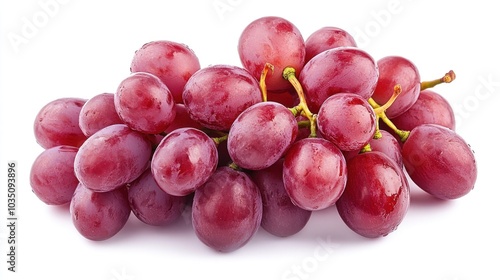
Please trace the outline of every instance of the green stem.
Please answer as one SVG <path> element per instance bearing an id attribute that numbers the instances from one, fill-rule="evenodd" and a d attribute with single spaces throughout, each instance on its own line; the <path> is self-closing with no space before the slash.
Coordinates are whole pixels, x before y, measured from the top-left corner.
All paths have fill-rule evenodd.
<path id="1" fill-rule="evenodd" d="M 221 143 L 227 140 L 228 138 L 228 134 L 224 134 L 226 135 L 223 135 L 219 137 L 213 137 L 212 139 L 215 143 L 217 146 Z"/>
<path id="2" fill-rule="evenodd" d="M 453 70 L 451 70 L 448 72 L 442 77 L 441 78 L 429 81 L 422 81 L 421 84 L 420 89 L 423 90 L 434 87 L 435 86 L 444 83 L 451 83 L 454 79 L 455 81 L 456 76 Z"/>

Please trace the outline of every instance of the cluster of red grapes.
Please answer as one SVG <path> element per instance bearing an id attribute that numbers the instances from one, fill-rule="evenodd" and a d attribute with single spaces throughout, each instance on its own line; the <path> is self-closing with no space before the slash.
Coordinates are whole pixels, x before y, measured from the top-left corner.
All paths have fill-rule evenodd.
<path id="1" fill-rule="evenodd" d="M 87 100 L 70 97 L 57 99 L 45 105 L 37 115 L 34 125 L 35 140 L 45 149 L 33 162 L 30 177 L 33 192 L 45 203 L 51 205 L 69 204 L 73 224 L 81 235 L 92 240 L 104 240 L 112 237 L 124 227 L 131 213 L 147 225 L 164 226 L 171 224 L 189 209 L 196 236 L 209 247 L 224 252 L 236 250 L 248 242 L 260 227 L 277 237 L 291 236 L 305 227 L 313 211 L 335 206 L 341 218 L 355 233 L 370 238 L 385 236 L 395 230 L 404 218 L 410 203 L 409 179 L 431 195 L 441 199 L 455 199 L 468 194 L 476 182 L 477 168 L 473 152 L 469 146 L 455 131 L 454 113 L 446 99 L 428 88 L 456 79 L 453 70 L 436 80 L 422 82 L 417 67 L 408 59 L 398 56 L 389 56 L 376 60 L 357 46 L 352 36 L 342 29 L 331 27 L 321 28 L 304 40 L 297 27 L 281 17 L 264 17 L 251 22 L 241 33 L 237 47 L 242 65 L 214 65 L 202 68 L 194 52 L 183 44 L 170 41 L 153 41 L 142 46 L 133 56 L 130 75 L 122 80 L 114 93 L 101 93 Z"/>

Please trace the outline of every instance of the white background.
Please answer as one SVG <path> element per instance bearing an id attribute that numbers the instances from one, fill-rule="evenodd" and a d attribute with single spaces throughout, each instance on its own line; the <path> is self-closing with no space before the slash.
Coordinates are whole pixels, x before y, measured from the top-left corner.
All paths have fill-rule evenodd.
<path id="1" fill-rule="evenodd" d="M 1 123 L 0 136 L 0 214 L 0 279 L 86 279 L 101 280 L 198 279 L 420 279 L 437 280 L 500 279 L 498 256 L 500 250 L 498 164 L 499 153 L 495 131 L 500 120 L 498 107 L 500 88 L 498 28 L 500 21 L 491 1 L 420 1 L 398 0 L 356 1 L 264 1 L 236 0 L 172 1 L 122 1 L 32 0 L 24 1 L 8 0 L 0 3 L 0 119 Z M 244 27 L 254 19 L 267 15 L 281 16 L 293 22 L 301 31 L 304 38 L 324 25 L 342 27 L 355 36 L 359 45 L 377 59 L 387 55 L 404 55 L 417 65 L 423 80 L 433 79 L 452 69 L 457 73 L 457 81 L 434 88 L 448 99 L 456 110 L 458 131 L 471 145 L 476 153 L 479 175 L 475 189 L 465 197 L 447 202 L 435 200 L 413 187 L 411 208 L 400 227 L 385 238 L 370 240 L 357 236 L 344 225 L 334 209 L 314 213 L 307 227 L 297 235 L 287 238 L 276 238 L 262 230 L 243 248 L 228 254 L 216 253 L 198 241 L 186 218 L 166 229 L 144 226 L 133 217 L 120 233 L 108 241 L 92 242 L 83 238 L 73 227 L 67 207 L 50 207 L 40 202 L 31 191 L 28 178 L 32 162 L 42 150 L 35 142 L 32 127 L 35 115 L 42 106 L 57 98 L 70 96 L 88 98 L 103 92 L 114 92 L 119 82 L 128 75 L 133 52 L 147 42 L 162 39 L 186 43 L 196 52 L 203 67 L 213 64 L 240 64 L 236 48 L 239 36 Z M 18 244 L 16 273 L 7 272 L 6 181 L 7 163 L 14 159 L 18 166 Z M 56 3 L 48 9 L 43 3 Z"/>

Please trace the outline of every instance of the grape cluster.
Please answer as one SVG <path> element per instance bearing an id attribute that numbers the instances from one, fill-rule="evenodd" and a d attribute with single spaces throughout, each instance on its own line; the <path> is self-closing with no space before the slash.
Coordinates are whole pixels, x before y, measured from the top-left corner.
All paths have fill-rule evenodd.
<path id="1" fill-rule="evenodd" d="M 443 200 L 460 198 L 470 192 L 476 182 L 477 168 L 472 148 L 455 131 L 454 112 L 446 99 L 430 88 L 456 79 L 453 70 L 436 80 L 422 81 L 417 68 L 408 58 L 390 55 L 377 60 L 357 46 L 352 36 L 340 28 L 324 27 L 313 33 L 305 41 L 296 26 L 284 18 L 270 16 L 256 19 L 241 32 L 237 47 L 242 65 L 213 65 L 202 68 L 195 53 L 184 44 L 162 40 L 144 44 L 133 56 L 130 75 L 118 83 L 116 92 L 99 94 L 89 99 L 66 97 L 55 100 L 42 107 L 34 121 L 34 134 L 37 142 L 45 149 L 33 162 L 30 177 L 31 187 L 38 198 L 49 205 L 69 205 L 73 224 L 81 235 L 92 240 L 106 240 L 122 230 L 132 212 L 140 221 L 151 226 L 168 226 L 189 210 L 196 237 L 216 251 L 231 252 L 245 245 L 260 227 L 276 236 L 285 237 L 294 235 L 305 227 L 313 212 L 335 206 L 341 218 L 352 231 L 368 238 L 385 236 L 394 231 L 403 220 L 410 204 L 410 180 L 427 193 Z"/>

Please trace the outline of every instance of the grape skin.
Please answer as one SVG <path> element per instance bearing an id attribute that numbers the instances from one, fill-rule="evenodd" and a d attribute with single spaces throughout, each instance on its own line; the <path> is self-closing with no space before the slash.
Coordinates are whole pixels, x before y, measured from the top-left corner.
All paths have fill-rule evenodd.
<path id="1" fill-rule="evenodd" d="M 326 26 L 315 31 L 306 39 L 305 44 L 306 52 L 305 61 L 306 63 L 315 56 L 320 53 L 329 49 L 340 47 L 358 47 L 353 37 L 347 32 L 341 28 L 335 27 Z"/>
<path id="2" fill-rule="evenodd" d="M 228 167 L 220 167 L 209 179 L 203 186 L 196 190 L 193 198 L 192 219 L 193 227 L 198 238 L 205 244 L 216 251 L 225 252 L 229 252 L 234 251 L 240 248 L 250 241 L 260 226 L 262 218 L 262 202 L 261 195 L 258 188 L 252 180 L 243 172 L 234 170 Z"/>
<path id="3" fill-rule="evenodd" d="M 324 101 L 319 110 L 317 120 L 318 128 L 321 133 L 322 137 L 332 142 L 343 151 L 352 151 L 361 149 L 372 139 L 376 129 L 376 117 L 374 111 L 367 100 L 356 94 L 342 93 L 337 93 Z"/>
<path id="4" fill-rule="evenodd" d="M 404 164 L 408 174 L 415 184 L 425 191 L 434 196 L 441 199 L 455 199 L 463 196 L 470 192 L 474 187 L 477 176 L 477 166 L 473 151 L 463 138 L 454 131 L 442 126 L 434 124 L 424 124 L 415 128 L 411 131 L 410 135 L 404 143 L 402 152 Z"/>
<path id="5" fill-rule="evenodd" d="M 184 196 L 190 194 L 203 184 L 213 173 L 217 169 L 218 159 L 217 148 L 214 141 L 202 131 L 194 128 L 180 128 L 173 131 L 163 138 L 153 155 L 151 162 L 151 169 L 154 177 L 160 188 L 168 194 L 178 196 Z"/>
<path id="6" fill-rule="evenodd" d="M 56 146 L 67 145 L 69 146 L 80 147 L 87 138 L 79 127 L 79 116 L 83 106 L 87 100 L 80 98 L 67 97 L 65 98 L 60 98 L 52 101 L 43 106 L 36 116 L 34 124 L 34 132 L 35 138 L 38 144 L 45 149 L 46 149 Z"/>
<path id="7" fill-rule="evenodd" d="M 280 17 L 267 16 L 255 20 L 245 27 L 240 36 L 238 43 L 238 51 L 243 67 L 247 69 L 256 79 L 260 79 L 261 73 L 267 63 L 273 64 L 274 68 L 274 74 L 266 76 L 266 83 L 268 91 L 283 91 L 291 88 L 290 84 L 282 78 L 281 74 L 286 67 L 294 67 L 298 76 L 305 62 L 305 42 L 298 28 L 289 21 Z"/>
<path id="8" fill-rule="evenodd" d="M 134 130 L 148 134 L 155 134 L 163 132 L 171 125 L 175 118 L 175 104 L 172 94 L 166 85 L 157 77 L 151 74 L 143 72 L 136 72 L 124 79 L 119 85 L 114 100 L 116 111 L 124 123 Z"/>
<path id="9" fill-rule="evenodd" d="M 170 90 L 176 103 L 182 103 L 182 92 L 185 85 L 191 76 L 200 69 L 199 59 L 193 51 L 187 45 L 171 41 L 163 40 L 149 42 L 145 44 L 138 50 L 135 53 L 132 60 L 130 69 L 131 73 L 140 72 L 148 72 L 158 77 Z"/>
<path id="10" fill-rule="evenodd" d="M 394 231 L 402 221 L 406 214 L 410 203 L 408 180 L 400 167 L 391 159 L 387 155 L 376 151 L 359 154 L 347 162 L 348 176 L 347 184 L 343 194 L 338 200 L 336 204 L 339 215 L 349 228 L 360 235 L 369 238 L 373 238 L 385 236 Z"/>
<path id="11" fill-rule="evenodd" d="M 120 187 L 108 192 L 96 192 L 91 190 L 80 184 L 77 187 L 70 203 L 70 213 L 73 224 L 79 233 L 86 238 L 95 241 L 100 241 L 108 239 L 117 234 L 125 225 L 130 215 L 131 210 L 129 205 L 126 186 Z"/>
<path id="12" fill-rule="evenodd" d="M 298 125 L 296 120 L 290 110 L 279 103 L 269 101 L 259 103 L 252 106 L 239 115 L 231 127 L 229 133 L 227 142 L 229 154 L 235 164 L 242 168 L 253 170 L 257 170 L 266 168 L 270 166 L 280 159 L 296 138 L 298 133 Z"/>
<path id="13" fill-rule="evenodd" d="M 399 85 L 401 86 L 402 91 L 394 102 L 386 111 L 387 117 L 392 118 L 399 116 L 405 112 L 416 102 L 420 92 L 420 75 L 416 66 L 409 60 L 403 57 L 397 56 L 388 56 L 376 61 L 379 69 L 379 81 L 372 97 L 379 105 L 385 104 L 391 97 L 394 91 L 394 86 Z"/>
<path id="14" fill-rule="evenodd" d="M 30 172 L 30 184 L 33 191 L 40 200 L 49 205 L 63 205 L 69 203 L 79 182 L 74 173 L 74 161 L 79 148 L 68 146 L 56 146 L 45 150 L 36 158 L 32 165 Z"/>
<path id="15" fill-rule="evenodd" d="M 308 138 L 295 142 L 285 156 L 283 168 L 283 176 L 284 186 L 291 199 L 294 204 L 303 209 L 312 211 L 324 209 L 334 204 L 343 192 L 347 181 L 347 174 L 346 161 L 340 150 L 332 143 L 324 139 L 318 138 Z"/>
<path id="16" fill-rule="evenodd" d="M 79 119 L 79 126 L 84 134 L 88 137 L 90 136 L 99 130 L 113 124 L 119 124 L 123 123 L 116 110 L 114 102 L 115 95 L 112 93 L 103 93 L 95 96 L 89 99 L 83 106 L 80 112 Z"/>
<path id="17" fill-rule="evenodd" d="M 262 196 L 263 212 L 261 226 L 268 232 L 279 237 L 286 237 L 291 236 L 299 232 L 305 227 L 311 216 L 312 212 L 301 208 L 293 204 L 284 186 L 283 179 L 283 161 L 281 160 L 266 169 L 252 172 L 251 177 L 258 187 Z"/>
<path id="18" fill-rule="evenodd" d="M 317 113 L 321 105 L 331 95 L 338 93 L 355 93 L 368 100 L 375 89 L 379 75 L 377 65 L 374 59 L 367 53 L 360 49 L 352 47 L 340 47 L 324 51 L 316 56 L 306 63 L 299 76 L 299 80 L 303 87 L 306 94 L 306 100 L 309 108 L 313 113 Z"/>
<path id="19" fill-rule="evenodd" d="M 191 118 L 206 127 L 215 130 L 228 131 L 231 125 L 241 112 L 252 105 L 262 101 L 261 91 L 257 80 L 246 70 L 239 67 L 228 65 L 214 65 L 202 69 L 195 73 L 188 81 L 184 89 L 182 97 L 185 105 Z"/>
<path id="20" fill-rule="evenodd" d="M 455 117 L 453 109 L 447 100 L 439 94 L 430 90 L 421 91 L 417 100 L 405 113 L 390 120 L 400 129 L 410 131 L 422 124 L 436 124 L 444 126 L 455 131 Z"/>
<path id="21" fill-rule="evenodd" d="M 166 193 L 159 187 L 154 178 L 150 169 L 148 169 L 138 178 L 129 185 L 128 198 L 131 209 L 135 216 L 141 221 L 146 224 L 154 226 L 164 226 L 174 223 L 181 215 L 187 202 L 186 196 L 173 196 Z"/>
<path id="22" fill-rule="evenodd" d="M 107 127 L 99 131 L 90 137 L 80 148 L 75 158 L 75 173 L 80 182 L 86 187 L 95 191 L 110 191 L 136 179 L 147 169 L 152 152 L 152 145 L 150 141 L 147 137 L 140 133 L 132 130 L 124 124 L 116 124 Z"/>

